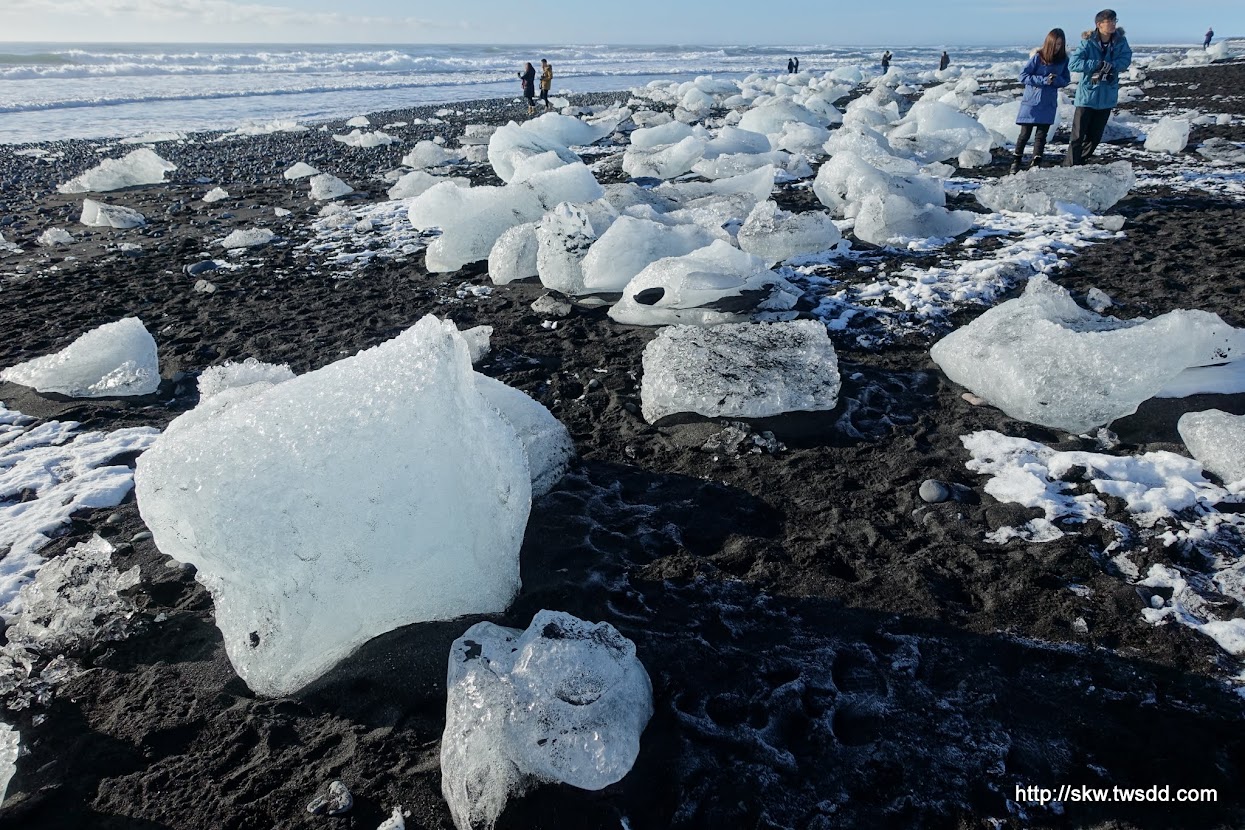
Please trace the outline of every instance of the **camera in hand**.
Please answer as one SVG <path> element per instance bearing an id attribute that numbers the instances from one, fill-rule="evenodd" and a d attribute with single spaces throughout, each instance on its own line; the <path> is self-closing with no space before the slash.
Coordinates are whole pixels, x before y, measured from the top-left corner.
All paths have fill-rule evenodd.
<path id="1" fill-rule="evenodd" d="M 1094 83 L 1106 83 L 1111 82 L 1114 78 L 1115 70 L 1113 65 L 1104 62 L 1099 69 L 1093 76 Z"/>

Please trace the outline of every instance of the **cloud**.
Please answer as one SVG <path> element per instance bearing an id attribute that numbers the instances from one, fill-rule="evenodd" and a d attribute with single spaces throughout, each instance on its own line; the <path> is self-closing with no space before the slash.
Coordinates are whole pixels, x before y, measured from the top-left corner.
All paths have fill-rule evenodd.
<path id="1" fill-rule="evenodd" d="M 313 12 L 284 6 L 239 2 L 231 0 L 23 0 L 20 11 L 25 16 L 39 14 L 90 17 L 133 18 L 150 23 L 173 22 L 209 26 L 282 27 L 301 26 L 306 27 L 397 28 L 419 29 L 440 28 L 460 28 L 461 24 L 449 24 L 413 17 L 393 17 L 356 15 L 333 12 Z"/>

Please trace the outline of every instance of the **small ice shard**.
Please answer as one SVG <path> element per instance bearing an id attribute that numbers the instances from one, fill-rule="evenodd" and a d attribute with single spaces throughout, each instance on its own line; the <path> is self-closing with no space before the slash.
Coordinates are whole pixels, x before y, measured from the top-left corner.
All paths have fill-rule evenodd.
<path id="1" fill-rule="evenodd" d="M 318 169 L 304 162 L 298 162 L 283 172 L 283 177 L 287 180 L 296 180 L 302 178 L 311 177 L 321 173 Z"/>
<path id="2" fill-rule="evenodd" d="M 225 249 L 235 249 L 259 247 L 272 243 L 276 236 L 273 231 L 265 228 L 254 228 L 252 229 L 241 229 L 233 231 L 227 236 L 217 241 Z"/>
<path id="3" fill-rule="evenodd" d="M 1236 415 L 1213 409 L 1208 411 L 1186 413 L 1178 420 L 1177 429 L 1191 455 L 1201 463 L 1205 469 L 1216 475 L 1227 484 L 1245 485 L 1245 416 Z"/>
<path id="4" fill-rule="evenodd" d="M 60 228 L 49 228 L 41 233 L 37 240 L 38 244 L 45 247 L 52 247 L 62 245 L 68 245 L 74 243 L 74 237 L 67 230 Z"/>
<path id="5" fill-rule="evenodd" d="M 367 127 L 371 125 L 370 119 L 366 116 L 354 116 L 345 122 L 346 127 L 358 128 Z"/>
<path id="6" fill-rule="evenodd" d="M 1097 287 L 1093 287 L 1087 292 L 1086 299 L 1087 303 L 1092 310 L 1100 314 L 1104 313 L 1107 309 L 1113 306 L 1114 304 L 1110 296 Z"/>
<path id="7" fill-rule="evenodd" d="M 1105 165 L 1091 165 L 1032 169 L 983 184 L 974 194 L 978 202 L 991 210 L 998 211 L 1006 210 L 1036 214 L 1056 214 L 1061 212 L 1061 205 L 1069 204 L 1078 205 L 1094 213 L 1103 213 L 1125 196 L 1134 185 L 1135 178 L 1131 164 L 1121 161 Z"/>
<path id="8" fill-rule="evenodd" d="M 1040 274 L 1030 279 L 1023 296 L 996 306 L 932 346 L 931 356 L 949 378 L 1017 419 L 1080 434 L 1136 411 L 1139 404 L 1158 393 L 1166 383 L 1189 367 L 1245 357 L 1245 332 L 1228 326 L 1218 316 L 1202 311 L 1176 310 L 1150 320 L 1123 321 L 1099 315 L 1078 306 L 1067 291 Z"/>
<path id="9" fill-rule="evenodd" d="M 204 203 L 212 203 L 230 198 L 230 194 L 222 188 L 216 187 L 209 191 L 201 198 Z"/>
<path id="10" fill-rule="evenodd" d="M 392 144 L 400 140 L 381 131 L 371 132 L 364 132 L 358 129 L 354 129 L 347 135 L 334 135 L 333 139 L 350 147 L 363 148 L 372 148 Z"/>
<path id="11" fill-rule="evenodd" d="M 676 413 L 695 413 L 712 418 L 761 418 L 789 412 L 830 410 L 836 407 L 840 385 L 837 357 L 824 325 L 820 321 L 803 320 L 790 322 L 731 324 L 709 327 L 675 325 L 664 329 L 644 349 L 641 394 L 643 418 L 651 423 Z"/>
<path id="12" fill-rule="evenodd" d="M 321 173 L 310 177 L 310 198 L 318 201 L 335 199 L 354 192 L 353 188 L 337 177 L 326 173 Z"/>
<path id="13" fill-rule="evenodd" d="M 486 622 L 476 623 L 452 644 L 448 663 L 446 725 L 441 744 L 442 791 L 457 829 L 492 828 L 512 795 L 519 795 L 533 783 L 565 783 L 585 790 L 599 790 L 619 781 L 631 770 L 639 751 L 640 737 L 653 712 L 651 682 L 630 641 L 607 623 L 591 624 L 564 612 L 541 610 L 524 632 Z"/>
<path id="14" fill-rule="evenodd" d="M 1164 117 L 1148 132 L 1144 144 L 1146 150 L 1154 152 L 1179 153 L 1183 151 L 1188 144 L 1190 131 L 1190 124 L 1188 120 L 1168 117 Z"/>
<path id="15" fill-rule="evenodd" d="M 140 212 L 123 206 L 107 204 L 88 199 L 84 199 L 80 220 L 81 224 L 91 227 L 108 227 L 116 229 L 128 229 L 140 227 L 146 224 L 145 218 Z"/>
<path id="16" fill-rule="evenodd" d="M 65 194 L 110 191 L 133 186 L 163 183 L 165 173 L 178 168 L 174 165 L 158 156 L 152 149 L 144 147 L 133 151 L 119 159 L 109 159 L 66 183 L 58 186 L 58 192 Z"/>
<path id="17" fill-rule="evenodd" d="M 316 815 L 340 816 L 348 812 L 353 806 L 353 797 L 346 785 L 341 780 L 336 780 L 329 783 L 323 792 L 316 796 L 307 806 L 307 812 Z"/>
<path id="18" fill-rule="evenodd" d="M 377 826 L 377 830 L 406 830 L 405 819 L 406 814 L 400 804 L 392 810 L 390 814 L 381 824 Z"/>
<path id="19" fill-rule="evenodd" d="M 451 324 L 427 316 L 394 340 L 271 387 L 261 382 L 220 392 L 173 422 L 152 448 L 138 459 L 134 482 L 140 512 L 162 553 L 197 566 L 199 579 L 211 590 L 227 654 L 242 679 L 259 695 L 287 695 L 323 674 L 371 637 L 408 623 L 505 610 L 519 588 L 518 555 L 531 502 L 532 484 L 527 450 L 515 429 L 481 390 L 471 366 L 467 344 Z"/>
<path id="20" fill-rule="evenodd" d="M 741 249 L 763 258 L 768 263 L 777 263 L 798 255 L 827 250 L 835 246 L 843 238 L 828 214 L 817 211 L 810 211 L 797 214 L 788 213 L 779 209 L 774 201 L 765 201 L 758 204 L 750 213 L 740 229 L 738 239 Z"/>
<path id="21" fill-rule="evenodd" d="M 146 395 L 156 391 L 160 381 L 156 343 L 137 317 L 129 317 L 86 332 L 59 352 L 30 360 L 0 371 L 0 379 L 34 388 L 38 391 L 62 394 L 70 397 L 83 398 Z"/>

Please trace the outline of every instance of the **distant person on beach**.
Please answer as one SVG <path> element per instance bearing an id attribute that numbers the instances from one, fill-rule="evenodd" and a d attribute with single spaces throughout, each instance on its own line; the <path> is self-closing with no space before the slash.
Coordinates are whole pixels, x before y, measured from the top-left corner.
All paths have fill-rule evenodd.
<path id="1" fill-rule="evenodd" d="M 1096 15 L 1094 28 L 1083 33 L 1083 39 L 1069 60 L 1069 70 L 1081 73 L 1075 97 L 1075 110 L 1068 152 L 1064 160 L 1065 167 L 1081 165 L 1090 158 L 1101 141 L 1112 110 L 1118 102 L 1119 74 L 1130 66 L 1132 54 L 1123 29 L 1117 27 L 1117 15 L 1112 9 L 1104 9 Z"/>
<path id="2" fill-rule="evenodd" d="M 534 66 L 531 62 L 526 62 L 524 69 L 521 72 L 517 73 L 522 85 L 522 96 L 527 99 L 528 107 L 528 115 L 534 114 L 535 110 L 535 78 L 536 74 Z"/>
<path id="3" fill-rule="evenodd" d="M 787 66 L 787 70 L 788 74 L 793 74 L 795 71 L 795 67 L 794 58 L 789 58 Z"/>
<path id="4" fill-rule="evenodd" d="M 540 98 L 544 101 L 545 107 L 545 111 L 549 112 L 551 108 L 549 97 L 553 76 L 553 69 L 546 59 L 541 59 L 540 92 Z"/>
<path id="5" fill-rule="evenodd" d="M 1214 32 L 1212 27 L 1208 27 L 1208 29 L 1205 35 L 1203 47 L 1206 49 L 1208 48 L 1212 41 L 1214 36 Z"/>
<path id="6" fill-rule="evenodd" d="M 950 59 L 948 53 L 944 50 L 942 53 L 940 60 L 939 69 L 941 71 L 945 71 L 948 67 L 950 63 Z"/>
<path id="7" fill-rule="evenodd" d="M 885 51 L 882 57 L 881 61 L 882 73 L 885 74 L 888 72 L 890 66 L 892 55 L 889 51 Z"/>
<path id="8" fill-rule="evenodd" d="M 800 63 L 798 57 L 793 57 L 794 67 L 794 72 L 797 73 L 799 72 L 799 67 Z"/>
<path id="9" fill-rule="evenodd" d="M 1071 84 L 1065 34 L 1061 28 L 1055 28 L 1048 33 L 1042 46 L 1034 52 L 1019 76 L 1024 89 L 1016 122 L 1021 128 L 1015 147 L 1014 158 L 1009 172 L 1016 173 L 1020 171 L 1026 144 L 1034 135 L 1033 156 L 1028 169 L 1040 168 L 1049 131 L 1056 118 L 1058 101 L 1058 89 Z"/>

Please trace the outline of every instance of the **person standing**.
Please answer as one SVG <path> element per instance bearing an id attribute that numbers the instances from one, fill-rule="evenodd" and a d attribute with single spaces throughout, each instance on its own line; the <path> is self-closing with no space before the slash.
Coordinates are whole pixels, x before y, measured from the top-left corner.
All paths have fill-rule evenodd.
<path id="1" fill-rule="evenodd" d="M 528 107 L 528 116 L 534 114 L 535 110 L 535 90 L 534 86 L 536 73 L 532 62 L 526 62 L 523 70 L 517 74 L 520 79 L 522 87 L 522 96 L 527 99 Z"/>
<path id="2" fill-rule="evenodd" d="M 789 58 L 787 66 L 787 73 L 792 75 L 795 71 L 794 64 L 794 58 Z"/>
<path id="3" fill-rule="evenodd" d="M 793 58 L 793 70 L 795 73 L 799 73 L 799 60 L 798 56 Z"/>
<path id="4" fill-rule="evenodd" d="M 939 71 L 945 71 L 948 67 L 950 63 L 950 59 L 948 53 L 944 50 L 941 56 L 939 66 Z"/>
<path id="5" fill-rule="evenodd" d="M 888 71 L 890 66 L 892 55 L 889 51 L 885 51 L 881 59 L 882 74 L 886 74 Z"/>
<path id="6" fill-rule="evenodd" d="M 1211 43 L 1213 39 L 1214 35 L 1213 27 L 1209 27 L 1205 35 L 1204 42 L 1203 46 L 1204 50 L 1208 48 Z"/>
<path id="7" fill-rule="evenodd" d="M 1061 28 L 1055 28 L 1048 33 L 1042 46 L 1033 54 L 1018 78 L 1024 86 L 1024 90 L 1016 122 L 1021 127 L 1010 172 L 1015 173 L 1020 171 L 1026 144 L 1034 135 L 1033 156 L 1028 169 L 1040 167 L 1049 131 L 1057 115 L 1058 89 L 1071 84 L 1065 34 Z"/>
<path id="8" fill-rule="evenodd" d="M 1076 166 L 1082 164 L 1092 156 L 1101 140 L 1112 110 L 1118 102 L 1119 74 L 1130 66 L 1132 54 L 1123 29 L 1117 27 L 1117 15 L 1112 9 L 1104 9 L 1095 16 L 1095 28 L 1083 33 L 1083 40 L 1069 60 L 1069 70 L 1081 73 L 1075 97 L 1075 110 L 1068 152 L 1064 160 L 1064 166 Z"/>
<path id="9" fill-rule="evenodd" d="M 553 69 L 546 59 L 541 59 L 540 92 L 540 97 L 544 102 L 546 112 L 549 112 L 551 108 L 549 97 L 553 76 Z"/>

